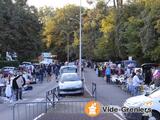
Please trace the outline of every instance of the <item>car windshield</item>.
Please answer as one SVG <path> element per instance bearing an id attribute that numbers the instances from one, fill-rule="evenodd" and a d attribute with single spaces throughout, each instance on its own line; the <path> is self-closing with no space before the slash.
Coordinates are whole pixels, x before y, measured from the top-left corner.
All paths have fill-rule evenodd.
<path id="1" fill-rule="evenodd" d="M 136 67 L 137 64 L 136 61 L 131 61 L 127 60 L 129 61 L 124 61 L 125 68 L 126 67 L 129 65 L 134 66 L 132 67 Z"/>
<path id="2" fill-rule="evenodd" d="M 72 63 L 67 64 L 71 66 L 74 65 L 75 65 L 74 62 Z"/>
<path id="3" fill-rule="evenodd" d="M 10 67 L 6 67 L 2 69 L 5 71 L 14 70 L 14 68 Z"/>
<path id="4" fill-rule="evenodd" d="M 77 69 L 73 67 L 65 67 L 67 68 L 63 68 L 61 71 L 61 73 L 76 73 Z"/>
<path id="5" fill-rule="evenodd" d="M 79 78 L 77 74 L 63 74 L 61 78 L 61 81 L 75 81 L 79 80 Z"/>
<path id="6" fill-rule="evenodd" d="M 153 98 L 160 98 L 160 88 L 158 89 L 157 89 L 151 93 L 148 97 Z"/>

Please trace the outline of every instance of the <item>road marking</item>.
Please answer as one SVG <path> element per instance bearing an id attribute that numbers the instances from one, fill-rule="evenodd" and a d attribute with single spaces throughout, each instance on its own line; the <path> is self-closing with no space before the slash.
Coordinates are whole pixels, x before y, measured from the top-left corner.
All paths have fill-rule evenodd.
<path id="1" fill-rule="evenodd" d="M 86 90 L 90 95 L 91 97 L 92 95 L 92 94 L 87 87 L 85 83 L 86 79 L 85 80 L 84 72 L 83 72 L 84 84 L 84 86 Z"/>
<path id="2" fill-rule="evenodd" d="M 118 113 L 114 113 L 112 114 L 120 120 L 126 120 L 123 115 L 123 113 L 119 112 Z M 85 85 L 85 88 L 90 95 L 92 96 L 91 92 L 89 90 L 86 85 L 86 84 L 83 85 Z M 83 71 L 84 84 L 85 82 L 85 79 L 86 81 L 84 73 Z M 121 106 L 114 105 L 114 106 L 119 107 Z M 104 106 L 103 103 L 102 105 Z M 112 104 L 112 106 L 113 106 L 113 105 Z M 123 118 L 122 119 L 122 117 L 123 117 Z"/>
<path id="3" fill-rule="evenodd" d="M 45 113 L 43 113 L 41 114 L 32 120 L 37 120 L 42 117 Z"/>
<path id="4" fill-rule="evenodd" d="M 44 100 L 46 98 L 37 98 L 32 101 L 33 102 L 40 102 Z"/>
<path id="5" fill-rule="evenodd" d="M 119 119 L 122 120 L 126 120 L 122 118 L 118 115 L 114 113 L 113 115 Z"/>

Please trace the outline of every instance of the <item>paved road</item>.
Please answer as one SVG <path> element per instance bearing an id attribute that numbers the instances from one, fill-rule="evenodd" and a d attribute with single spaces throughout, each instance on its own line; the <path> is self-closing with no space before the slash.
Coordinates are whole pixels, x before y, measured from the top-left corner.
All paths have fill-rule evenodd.
<path id="1" fill-rule="evenodd" d="M 43 113 L 45 110 L 45 103 L 43 104 L 38 104 L 35 102 L 42 102 L 46 100 L 46 91 L 50 90 L 56 87 L 57 85 L 56 81 L 53 76 L 52 81 L 48 82 L 45 80 L 41 85 L 40 83 L 36 84 L 33 85 L 33 90 L 25 92 L 23 92 L 23 100 L 21 101 L 14 102 L 10 103 L 0 104 L 0 118 L 3 118 L 3 120 L 13 120 L 13 105 L 16 103 L 21 103 L 23 104 L 18 104 L 18 105 L 15 110 L 15 115 L 18 117 L 15 117 L 19 120 L 34 120 L 32 119 L 38 117 L 31 114 L 35 112 L 39 112 L 35 115 Z M 90 95 L 85 91 L 85 93 L 82 97 L 82 95 L 69 96 L 65 96 L 59 99 L 63 99 L 63 101 L 69 101 L 75 99 L 73 100 L 78 101 L 82 99 L 90 99 Z M 23 103 L 24 103 L 28 103 L 24 105 Z M 61 106 L 60 109 L 62 106 L 61 104 Z M 65 107 L 64 104 L 63 106 Z M 30 118 L 29 116 L 30 113 Z M 79 108 L 78 106 L 77 108 Z M 74 110 L 74 107 L 73 108 Z"/>
<path id="2" fill-rule="evenodd" d="M 86 86 L 88 90 L 91 94 L 91 83 L 93 82 L 97 84 L 97 101 L 98 101 L 103 105 L 112 105 L 117 107 L 121 107 L 126 99 L 132 96 L 129 95 L 129 94 L 123 91 L 116 85 L 109 84 L 103 79 L 105 78 L 99 77 L 98 78 L 94 70 L 92 69 L 90 69 L 86 68 L 84 74 L 84 75 Z M 107 118 L 110 120 L 124 120 L 125 118 L 121 112 L 119 112 L 115 114 L 107 114 Z"/>
<path id="3" fill-rule="evenodd" d="M 13 109 L 13 104 L 17 103 L 28 102 L 38 102 L 45 101 L 45 97 L 46 91 L 50 90 L 51 89 L 56 85 L 56 82 L 53 77 L 53 80 L 49 82 L 48 82 L 45 80 L 41 85 L 40 83 L 33 85 L 33 90 L 29 91 L 23 93 L 23 100 L 21 101 L 19 101 L 11 103 L 0 104 L 0 118 L 3 118 L 3 120 L 13 120 L 13 114 L 12 107 Z M 24 110 L 23 108 L 22 110 Z"/>
<path id="4" fill-rule="evenodd" d="M 99 116 L 94 118 L 90 118 L 85 115 L 84 112 L 84 107 L 87 101 L 83 102 L 62 102 L 62 101 L 58 103 L 55 109 L 50 111 L 46 114 L 37 119 L 40 120 L 64 120 L 62 119 L 69 120 L 107 120 L 126 120 L 121 112 L 112 114 L 108 113 L 109 114 L 104 113 Z M 102 105 L 111 105 L 111 104 L 117 107 L 123 106 L 122 105 L 123 103 L 130 95 L 121 90 L 118 86 L 113 85 L 109 85 L 103 80 L 105 79 L 96 76 L 95 71 L 94 71 L 91 69 L 86 68 L 83 74 L 83 76 L 85 79 L 85 88 L 88 94 L 89 93 L 91 96 L 91 87 L 92 89 L 91 83 L 94 82 L 97 84 L 97 99 L 101 104 Z M 62 100 L 80 101 L 84 100 L 86 96 L 67 96 L 67 97 Z M 91 100 L 90 98 L 89 100 Z"/>
<path id="5" fill-rule="evenodd" d="M 83 74 L 85 81 L 86 91 L 84 96 L 79 95 L 75 96 L 66 96 L 61 100 L 66 101 L 80 101 L 79 103 L 75 102 L 76 103 L 64 102 L 60 102 L 56 107 L 55 111 L 51 110 L 49 111 L 47 115 L 44 115 L 40 118 L 37 120 L 56 120 L 54 119 L 60 120 L 65 118 L 67 120 L 71 120 L 72 118 L 75 120 L 74 118 L 77 117 L 77 120 L 80 119 L 81 117 L 88 120 L 107 120 L 105 119 L 114 120 L 124 120 L 122 113 L 110 114 L 101 114 L 99 117 L 95 118 L 89 118 L 85 115 L 83 113 L 84 108 L 86 101 L 84 102 L 80 102 L 83 100 L 92 100 L 90 99 L 91 89 L 91 83 L 94 82 L 97 84 L 97 100 L 103 105 L 113 105 L 118 107 L 122 106 L 123 103 L 130 95 L 121 90 L 120 88 L 114 85 L 109 85 L 105 82 L 103 78 L 97 77 L 94 70 L 86 68 Z M 24 97 L 23 101 L 17 101 L 20 102 L 38 102 L 45 101 L 45 95 L 46 91 L 51 89 L 55 87 L 56 85 L 56 81 L 54 80 L 50 82 L 45 82 L 42 84 L 38 84 L 34 85 L 34 89 L 31 91 L 24 93 Z M 12 105 L 14 104 L 1 104 L 0 107 L 0 118 L 3 118 L 3 120 L 11 120 L 13 119 L 12 115 Z M 27 111 L 32 112 L 29 108 L 36 106 L 35 104 L 28 105 L 29 109 L 26 111 L 24 111 L 24 106 L 20 106 L 19 110 L 21 115 L 25 114 Z M 41 105 L 43 106 L 37 109 L 42 109 L 43 112 L 45 107 L 45 105 Z M 33 119 L 28 118 L 26 119 L 31 120 Z"/>

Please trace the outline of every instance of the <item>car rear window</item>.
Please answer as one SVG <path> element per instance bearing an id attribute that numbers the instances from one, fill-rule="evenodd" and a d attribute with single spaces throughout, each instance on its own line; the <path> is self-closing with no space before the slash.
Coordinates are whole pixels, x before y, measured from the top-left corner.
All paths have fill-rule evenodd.
<path id="1" fill-rule="evenodd" d="M 77 69 L 73 67 L 65 67 L 67 68 L 63 68 L 61 71 L 61 73 L 76 73 L 77 71 Z"/>
<path id="2" fill-rule="evenodd" d="M 78 75 L 74 74 L 63 74 L 61 78 L 62 81 L 75 81 L 79 80 L 79 79 Z"/>

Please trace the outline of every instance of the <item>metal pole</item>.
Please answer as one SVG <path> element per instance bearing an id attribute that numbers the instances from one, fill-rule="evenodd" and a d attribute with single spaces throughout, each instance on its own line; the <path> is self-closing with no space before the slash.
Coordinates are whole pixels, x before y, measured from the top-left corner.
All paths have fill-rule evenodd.
<path id="1" fill-rule="evenodd" d="M 80 37 L 79 35 L 80 41 L 80 42 L 79 45 L 80 43 L 79 48 L 79 67 L 80 77 L 81 79 L 81 64 L 82 60 L 81 62 L 82 54 L 82 37 L 81 39 L 82 35 L 82 21 L 81 8 L 81 0 L 80 1 L 80 21 L 79 26 L 80 24 L 80 30 L 79 28 L 80 32 L 79 30 L 80 34 L 79 33 Z"/>
<path id="2" fill-rule="evenodd" d="M 67 35 L 67 40 L 68 38 L 67 43 L 67 49 L 68 47 L 67 52 L 67 60 L 69 64 L 69 55 L 70 57 L 69 52 L 70 52 L 69 47 L 70 47 L 69 44 L 69 37 L 70 39 L 68 32 Z"/>

